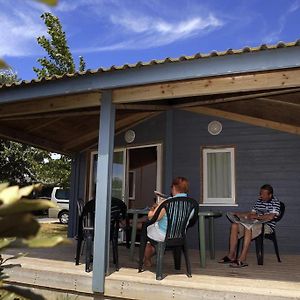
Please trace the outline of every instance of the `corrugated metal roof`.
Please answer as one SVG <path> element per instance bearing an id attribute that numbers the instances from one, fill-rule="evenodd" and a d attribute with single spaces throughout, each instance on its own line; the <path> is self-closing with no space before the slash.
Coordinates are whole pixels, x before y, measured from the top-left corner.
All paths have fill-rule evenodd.
<path id="1" fill-rule="evenodd" d="M 197 53 L 191 56 L 181 56 L 177 58 L 172 58 L 168 57 L 164 59 L 160 60 L 152 60 L 148 62 L 144 62 L 140 61 L 134 64 L 125 64 L 121 66 L 116 66 L 114 65 L 108 68 L 104 68 L 92 69 L 94 70 L 89 69 L 83 72 L 76 72 L 72 74 L 56 75 L 48 77 L 41 79 L 23 80 L 16 83 L 11 84 L 7 84 L 0 86 L 1 88 L 24 85 L 46 81 L 58 80 L 64 78 L 70 78 L 78 76 L 82 76 L 87 74 L 91 74 L 116 71 L 128 69 L 132 69 L 162 64 L 169 63 L 174 63 L 182 61 L 188 61 L 212 57 L 220 56 L 233 55 L 252 52 L 256 52 L 281 48 L 293 47 L 300 46 L 300 39 L 296 40 L 298 41 L 288 43 L 280 42 L 275 45 L 271 45 L 263 44 L 257 47 L 245 47 L 241 49 L 229 49 L 225 51 L 212 51 L 206 54 L 201 53 Z"/>

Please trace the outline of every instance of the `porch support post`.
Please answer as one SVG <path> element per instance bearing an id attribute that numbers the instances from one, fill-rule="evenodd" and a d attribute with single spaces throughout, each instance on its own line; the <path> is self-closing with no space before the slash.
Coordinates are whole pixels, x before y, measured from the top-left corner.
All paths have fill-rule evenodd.
<path id="1" fill-rule="evenodd" d="M 170 185 L 172 181 L 173 175 L 173 110 L 168 110 L 166 113 L 166 126 L 165 137 L 164 158 L 165 164 L 164 189 L 164 193 L 169 193 L 170 189 Z"/>
<path id="2" fill-rule="evenodd" d="M 96 200 L 95 223 L 94 242 L 93 265 L 93 277 L 92 286 L 93 292 L 97 292 L 104 293 L 105 274 L 108 269 L 109 247 L 110 216 L 111 198 L 112 169 L 114 138 L 115 112 L 115 107 L 112 101 L 112 95 L 111 91 L 103 91 L 101 101 L 100 124 L 98 150 L 97 174 L 96 189 Z"/>

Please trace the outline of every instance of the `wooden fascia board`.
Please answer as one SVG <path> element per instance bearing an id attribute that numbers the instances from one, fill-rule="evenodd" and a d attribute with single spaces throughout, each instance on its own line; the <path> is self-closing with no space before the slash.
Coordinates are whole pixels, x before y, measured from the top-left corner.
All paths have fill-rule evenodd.
<path id="1" fill-rule="evenodd" d="M 70 154 L 70 152 L 64 151 L 61 144 L 58 144 L 54 142 L 51 142 L 43 138 L 38 137 L 33 135 L 34 134 L 28 134 L 23 131 L 21 131 L 1 125 L 0 128 L 0 136 L 9 140 L 13 140 L 19 142 L 32 145 L 36 147 L 41 148 L 46 150 L 60 153 L 65 154 Z"/>
<path id="2" fill-rule="evenodd" d="M 0 106 L 0 119 L 17 116 L 43 113 L 63 111 L 65 110 L 85 108 L 94 107 L 100 107 L 101 93 L 92 93 L 90 94 L 83 94 L 45 99 L 41 99 L 32 101 L 23 102 L 7 104 Z"/>
<path id="3" fill-rule="evenodd" d="M 300 134 L 300 127 L 268 120 L 263 119 L 245 115 L 234 113 L 227 111 L 201 106 L 202 107 L 197 107 L 183 108 L 182 110 L 188 111 L 201 114 L 228 119 L 234 121 L 250 124 L 251 125 L 263 127 L 276 130 L 294 134 Z"/>
<path id="4" fill-rule="evenodd" d="M 157 100 L 207 95 L 227 93 L 245 92 L 249 92 L 270 89 L 279 89 L 300 87 L 300 69 L 291 69 L 287 70 L 281 70 L 244 74 L 205 78 L 183 81 L 172 82 L 125 88 L 112 90 L 114 104 L 136 102 L 152 100 Z"/>

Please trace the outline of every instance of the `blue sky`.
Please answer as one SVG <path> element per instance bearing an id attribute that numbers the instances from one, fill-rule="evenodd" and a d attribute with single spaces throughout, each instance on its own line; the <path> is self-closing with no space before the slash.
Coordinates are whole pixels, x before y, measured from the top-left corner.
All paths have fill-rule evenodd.
<path id="1" fill-rule="evenodd" d="M 199 52 L 206 53 L 213 50 L 222 51 L 230 48 L 237 49 L 247 46 L 257 46 L 263 43 L 274 44 L 279 41 L 290 42 L 300 38 L 300 0 L 159 0 L 60 0 L 58 6 L 53 8 L 30 0 L 0 0 L 0 57 L 4 58 L 8 64 L 16 70 L 20 78 L 25 79 L 35 78 L 36 74 L 32 70 L 32 66 L 39 66 L 36 59 L 45 55 L 44 51 L 36 42 L 36 37 L 46 33 L 46 28 L 39 15 L 48 10 L 59 17 L 66 33 L 69 45 L 77 64 L 79 55 L 84 56 L 88 68 L 92 69 L 155 59 L 162 59 L 166 57 L 178 57 L 182 55 L 192 55 Z"/>

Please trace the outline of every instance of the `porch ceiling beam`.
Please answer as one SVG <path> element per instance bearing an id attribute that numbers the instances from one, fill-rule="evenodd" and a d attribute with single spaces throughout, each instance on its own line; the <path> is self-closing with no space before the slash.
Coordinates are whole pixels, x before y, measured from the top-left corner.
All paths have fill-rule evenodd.
<path id="1" fill-rule="evenodd" d="M 101 110 L 97 109 L 92 109 L 94 110 L 84 111 L 78 111 L 72 112 L 74 111 L 63 112 L 59 112 L 51 113 L 51 112 L 44 114 L 38 114 L 19 116 L 14 116 L 1 118 L 1 113 L 0 115 L 0 119 L 4 121 L 19 120 L 28 120 L 56 118 L 64 118 L 80 116 L 84 116 L 99 115 Z"/>
<path id="2" fill-rule="evenodd" d="M 119 89 L 113 90 L 113 101 L 115 104 L 122 103 L 126 103 L 153 100 L 157 100 L 206 95 L 241 92 L 247 92 L 271 89 L 278 89 L 300 87 L 300 69 L 290 69 L 288 70 L 280 70 L 248 74 L 241 74 L 232 76 L 223 76 L 217 77 L 165 83 Z"/>
<path id="3" fill-rule="evenodd" d="M 27 144 L 50 151 L 57 152 L 63 154 L 70 154 L 70 152 L 62 150 L 61 144 L 58 144 L 54 142 L 49 141 L 43 138 L 38 137 L 31 134 L 24 133 L 24 131 L 21 131 L 1 125 L 0 128 L 0 136 L 9 140 L 13 140 L 19 142 Z"/>
<path id="4" fill-rule="evenodd" d="M 124 128 L 117 129 L 116 127 L 115 135 L 122 134 L 120 133 L 124 132 L 129 129 L 156 116 L 160 114 L 162 112 L 151 112 L 153 113 L 148 113 L 148 116 L 135 121 L 133 122 L 127 124 L 129 125 L 122 127 Z M 95 142 L 91 144 L 80 150 L 80 152 L 84 152 L 85 151 L 93 148 L 97 148 L 97 142 Z"/>
<path id="5" fill-rule="evenodd" d="M 142 120 L 147 117 L 152 113 L 146 112 L 140 112 L 138 113 L 130 114 L 130 115 L 124 118 L 122 118 L 119 120 L 117 120 L 115 126 L 116 130 L 121 129 L 124 127 L 134 124 L 137 121 Z"/>
<path id="6" fill-rule="evenodd" d="M 160 112 L 154 112 L 149 114 L 146 114 L 148 115 L 135 121 L 130 123 L 127 124 L 129 125 L 125 125 L 121 128 L 117 130 L 116 129 L 115 135 L 117 135 L 135 126 L 160 114 Z"/>
<path id="7" fill-rule="evenodd" d="M 152 111 L 164 111 L 169 109 L 171 107 L 168 105 L 156 105 L 138 104 L 117 104 L 116 107 L 117 111 L 118 109 L 123 110 L 135 110 Z"/>
<path id="8" fill-rule="evenodd" d="M 17 101 L 30 100 L 37 98 L 42 98 L 79 93 L 98 91 L 105 89 L 113 89 L 125 87 L 175 81 L 188 80 L 196 78 L 204 78 L 225 75 L 229 76 L 235 74 L 291 68 L 300 67 L 300 53 L 298 45 L 293 47 L 279 48 L 261 51 L 249 52 L 243 52 L 238 54 L 202 57 L 203 58 L 188 60 L 183 60 L 175 62 L 167 61 L 161 64 L 152 63 L 144 67 L 142 63 L 133 68 L 128 68 L 120 70 L 117 69 L 106 72 L 89 72 L 84 75 L 67 76 L 61 79 L 45 80 L 8 88 L 4 88 L 0 89 L 0 103 L 4 103 Z"/>
<path id="9" fill-rule="evenodd" d="M 246 115 L 239 114 L 212 108 L 204 107 L 203 106 L 199 107 L 185 108 L 183 110 L 201 114 L 208 115 L 216 117 L 219 117 L 235 121 L 246 123 L 252 125 L 268 128 L 276 130 L 290 133 L 295 134 L 300 134 L 300 127 L 278 122 L 267 120 Z"/>
<path id="10" fill-rule="evenodd" d="M 36 114 L 54 112 L 62 111 L 67 110 L 94 107 L 99 107 L 101 95 L 98 93 L 92 93 L 90 94 L 86 94 L 70 95 L 61 97 L 45 99 L 41 101 L 31 101 L 15 103 L 8 104 L 0 106 L 0 119 L 4 118 L 16 116 L 22 116 L 32 114 Z"/>
<path id="11" fill-rule="evenodd" d="M 75 138 L 69 142 L 68 142 L 63 145 L 63 149 L 66 151 L 71 150 L 69 149 L 75 148 L 88 142 L 92 140 L 97 139 L 99 131 L 98 128 L 96 129 L 91 131 L 77 138 Z"/>
<path id="12" fill-rule="evenodd" d="M 79 147 L 89 142 L 89 141 L 93 141 L 98 138 L 99 132 L 98 128 L 96 129 L 91 131 L 71 141 L 64 144 L 63 147 L 64 150 L 67 151 L 74 148 Z M 138 113 L 130 114 L 130 115 L 126 117 L 116 121 L 115 124 L 116 131 L 118 131 L 118 129 L 122 129 L 123 127 L 130 126 L 135 123 L 139 121 L 144 119 L 149 116 L 149 112 L 141 112 L 143 113 Z"/>
<path id="13" fill-rule="evenodd" d="M 300 103 L 295 103 L 281 100 L 273 99 L 262 97 L 256 99 L 261 100 L 262 100 L 262 101 L 274 104 L 278 104 L 293 108 L 298 108 L 299 110 L 300 106 Z"/>
<path id="14" fill-rule="evenodd" d="M 59 121 L 60 120 L 62 119 L 60 118 L 54 118 L 50 120 L 48 120 L 38 125 L 34 124 L 33 124 L 29 127 L 26 128 L 26 130 L 28 133 L 38 131 L 41 129 L 46 127 Z"/>
<path id="15" fill-rule="evenodd" d="M 253 93 L 246 95 L 229 97 L 225 98 L 225 97 L 221 98 L 204 100 L 195 101 L 181 104 L 174 105 L 173 107 L 178 109 L 188 107 L 198 106 L 205 105 L 210 105 L 229 102 L 240 101 L 259 98 L 259 97 L 272 96 L 300 92 L 300 88 L 293 88 L 291 89 L 285 89 L 273 91 L 258 93 Z"/>

